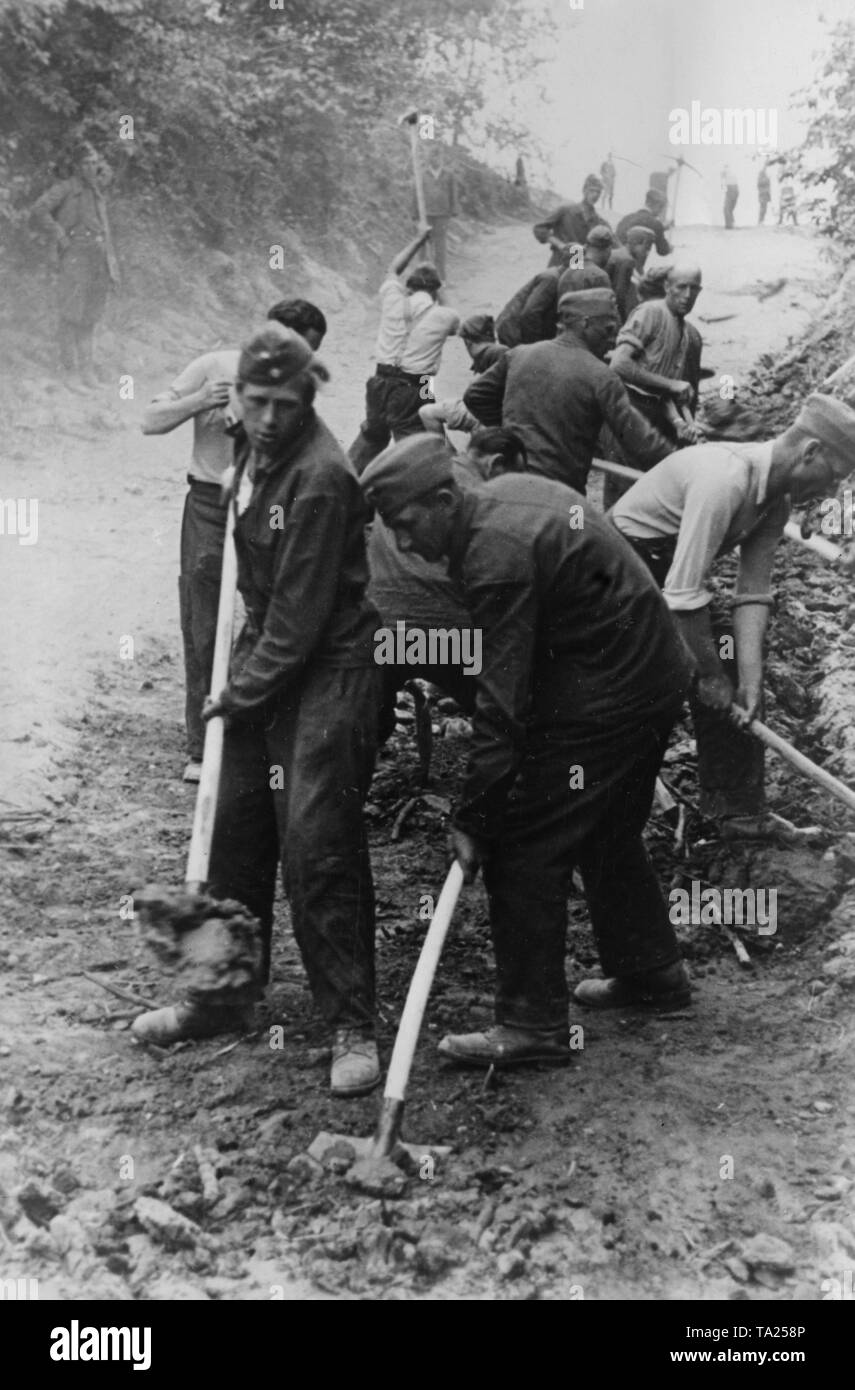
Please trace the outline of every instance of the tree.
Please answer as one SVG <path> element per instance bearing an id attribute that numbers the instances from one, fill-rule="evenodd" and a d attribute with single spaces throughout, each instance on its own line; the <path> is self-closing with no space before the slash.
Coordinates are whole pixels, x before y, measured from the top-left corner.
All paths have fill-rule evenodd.
<path id="1" fill-rule="evenodd" d="M 801 108 L 808 122 L 804 146 L 789 154 L 789 163 L 805 186 L 816 190 L 814 209 L 822 220 L 823 230 L 850 244 L 855 243 L 855 20 L 849 19 L 834 26 L 830 32 L 830 49 L 821 72 L 810 86 L 799 94 Z"/>

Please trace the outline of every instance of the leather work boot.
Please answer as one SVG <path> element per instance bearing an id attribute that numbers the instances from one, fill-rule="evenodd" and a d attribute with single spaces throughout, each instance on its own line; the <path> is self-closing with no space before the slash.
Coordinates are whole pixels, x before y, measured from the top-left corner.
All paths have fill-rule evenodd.
<path id="1" fill-rule="evenodd" d="M 379 1058 L 375 1040 L 358 1028 L 343 1027 L 336 1031 L 333 1047 L 330 1079 L 331 1093 L 336 1096 L 353 1097 L 368 1094 L 378 1085 L 381 1076 Z"/>
<path id="2" fill-rule="evenodd" d="M 574 992 L 575 1001 L 585 1006 L 595 1008 L 618 1008 L 633 1006 L 664 1012 L 683 1008 L 691 1002 L 691 988 L 688 972 L 681 961 L 670 966 L 632 976 L 588 980 L 581 982 Z"/>
<path id="3" fill-rule="evenodd" d="M 496 1025 L 484 1031 L 458 1035 L 446 1035 L 438 1045 L 439 1055 L 463 1065 L 479 1067 L 508 1067 L 536 1062 L 567 1063 L 570 1059 L 568 1038 L 566 1030 L 536 1032 L 502 1025 Z"/>
<path id="4" fill-rule="evenodd" d="M 205 1038 L 233 1031 L 242 1031 L 251 1026 L 253 1007 L 204 1005 L 196 1002 L 185 1001 L 175 1006 L 169 1006 L 141 1014 L 133 1022 L 131 1031 L 136 1038 L 143 1042 L 164 1046 L 186 1039 Z"/>

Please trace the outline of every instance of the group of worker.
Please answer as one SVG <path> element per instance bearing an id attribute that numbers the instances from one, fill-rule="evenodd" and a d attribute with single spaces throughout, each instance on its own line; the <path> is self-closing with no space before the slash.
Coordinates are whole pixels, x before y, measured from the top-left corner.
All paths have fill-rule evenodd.
<path id="1" fill-rule="evenodd" d="M 316 1007 L 332 1034 L 331 1091 L 341 1097 L 366 1094 L 381 1079 L 375 1032 L 374 895 L 364 813 L 379 742 L 394 724 L 395 695 L 403 682 L 420 675 L 453 696 L 473 721 L 462 790 L 451 818 L 452 846 L 469 882 L 483 869 L 497 969 L 495 1025 L 445 1037 L 439 1052 L 460 1063 L 482 1066 L 569 1059 L 568 998 L 564 965 L 567 906 L 574 868 L 580 871 L 603 971 L 573 995 L 580 1006 L 675 1009 L 690 1002 L 691 986 L 643 834 L 668 737 L 688 700 L 698 742 L 699 808 L 725 836 L 798 835 L 764 805 L 762 751 L 745 729 L 762 705 L 763 637 L 772 601 L 772 559 L 791 505 L 833 493 L 850 470 L 855 440 L 855 412 L 831 396 L 811 395 L 785 433 L 763 444 L 703 443 L 695 418 L 701 369 L 701 338 L 687 318 L 703 286 L 698 266 L 676 262 L 649 272 L 648 252 L 669 253 L 663 194 L 657 189 L 613 231 L 596 208 L 604 184 L 591 175 L 579 203 L 564 204 L 533 229 L 550 262 L 498 312 L 466 319 L 444 303 L 437 264 L 410 264 L 432 235 L 427 223 L 391 263 L 380 289 L 380 322 L 363 423 L 346 455 L 314 408 L 330 374 L 318 355 L 328 328 L 322 310 L 302 298 L 279 301 L 243 346 L 197 357 L 145 410 L 143 431 L 161 434 L 192 418 L 194 437 L 181 538 L 180 609 L 186 668 L 187 780 L 198 780 L 206 720 L 223 716 L 226 735 L 207 886 L 214 897 L 238 900 L 257 918 L 262 945 L 257 997 L 268 983 L 277 868 L 281 868 L 292 923 Z M 481 669 L 379 660 L 377 633 L 402 622 L 407 629 L 478 633 Z M 133 1025 L 139 1040 L 162 1044 L 245 1026 L 247 1004 L 213 1006 L 191 993 L 180 1004 L 144 1014 Z M 221 560 L 230 511 L 245 618 L 224 689 L 209 693 Z M 436 400 L 432 388 L 445 343 L 457 335 L 467 348 L 474 378 L 460 400 Z M 740 547 L 730 623 L 736 643 L 723 648 L 709 580 L 717 556 Z M 642 471 L 603 514 L 585 496 L 595 455 Z M 103 229 L 97 198 L 82 176 L 70 193 Z M 470 434 L 461 456 L 448 443 L 449 428 Z"/>

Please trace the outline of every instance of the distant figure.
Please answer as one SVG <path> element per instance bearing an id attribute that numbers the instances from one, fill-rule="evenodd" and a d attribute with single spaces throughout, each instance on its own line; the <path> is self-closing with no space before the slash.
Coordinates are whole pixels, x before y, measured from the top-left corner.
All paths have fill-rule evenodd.
<path id="1" fill-rule="evenodd" d="M 721 183 L 724 193 L 724 224 L 726 229 L 733 229 L 735 224 L 733 214 L 739 195 L 739 188 L 737 179 L 730 166 L 726 165 L 722 170 Z"/>
<path id="2" fill-rule="evenodd" d="M 762 166 L 759 172 L 757 180 L 758 208 L 758 225 L 763 225 L 771 197 L 771 184 L 767 166 Z"/>
<path id="3" fill-rule="evenodd" d="M 597 225 L 609 226 L 597 211 L 596 204 L 603 190 L 603 184 L 596 175 L 588 175 L 583 186 L 582 200 L 577 203 L 562 204 L 544 220 L 533 227 L 534 237 L 540 242 L 551 246 L 552 252 L 548 265 L 553 266 L 559 263 L 561 248 L 568 243 L 584 244 L 591 229 Z"/>
<path id="4" fill-rule="evenodd" d="M 610 150 L 606 159 L 600 166 L 600 176 L 603 186 L 603 206 L 612 211 L 616 175 L 616 171 Z"/>
<path id="5" fill-rule="evenodd" d="M 517 156 L 514 182 L 516 187 L 520 189 L 527 189 L 527 180 L 524 163 L 522 155 Z"/>
<path id="6" fill-rule="evenodd" d="M 52 264 L 58 273 L 58 350 L 62 373 L 78 373 L 83 384 L 92 388 L 98 385 L 94 362 L 94 330 L 103 314 L 111 284 L 118 284 L 119 274 L 103 195 L 99 186 L 99 156 L 91 144 L 83 141 L 74 151 L 74 173 L 70 178 L 52 185 L 36 202 L 31 213 L 33 223 L 53 238 Z"/>
<path id="7" fill-rule="evenodd" d="M 650 174 L 649 181 L 649 189 L 655 191 L 661 195 L 662 209 L 661 215 L 665 220 L 669 194 L 668 181 L 676 172 L 675 167 L 665 171 L 655 171 Z"/>
<path id="8" fill-rule="evenodd" d="M 619 243 L 626 245 L 630 229 L 636 227 L 648 227 L 654 234 L 655 244 L 658 255 L 665 256 L 670 254 L 672 248 L 666 237 L 664 221 L 667 207 L 667 196 L 651 185 L 645 196 L 645 206 L 627 215 L 620 220 L 616 229 L 616 236 Z"/>
<path id="9" fill-rule="evenodd" d="M 431 240 L 427 249 L 441 281 L 446 280 L 447 244 L 447 235 L 449 220 L 458 215 L 458 181 L 453 171 L 446 165 L 443 147 L 438 144 L 431 148 L 424 174 L 424 187 L 426 215 L 431 228 Z"/>
<path id="10" fill-rule="evenodd" d="M 787 175 L 781 179 L 779 189 L 779 208 L 778 225 L 783 225 L 788 218 L 793 226 L 798 226 L 798 221 L 795 192 L 791 180 L 791 176 Z"/>

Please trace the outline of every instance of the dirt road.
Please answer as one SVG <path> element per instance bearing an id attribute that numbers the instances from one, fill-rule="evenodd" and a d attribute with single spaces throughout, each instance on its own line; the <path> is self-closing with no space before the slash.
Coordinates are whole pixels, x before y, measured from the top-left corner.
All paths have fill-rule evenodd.
<path id="1" fill-rule="evenodd" d="M 135 1007 L 80 975 L 165 1003 L 171 988 L 140 943 L 122 900 L 145 882 L 181 880 L 193 795 L 182 783 L 181 666 L 175 578 L 188 430 L 152 441 L 138 435 L 139 405 L 192 354 L 229 336 L 210 307 L 195 320 L 171 313 L 106 341 L 112 359 L 135 378 L 133 401 L 112 390 L 87 399 L 62 390 L 46 404 L 47 377 L 20 386 L 11 416 L 16 495 L 40 499 L 38 542 L 27 546 L 2 536 L 6 602 L 0 636 L 10 673 L 0 698 L 0 749 L 5 775 L 0 851 L 8 879 L 0 941 L 0 1107 L 6 1122 L 0 1148 L 0 1277 L 39 1277 L 43 1297 L 182 1298 L 819 1298 L 855 1257 L 851 1199 L 853 1114 L 846 1053 L 852 1030 L 822 987 L 828 911 L 841 892 L 840 856 L 804 860 L 805 894 L 776 938 L 751 944 L 754 967 L 743 971 L 719 936 L 698 930 L 685 944 L 699 992 L 694 1009 L 670 1018 L 588 1017 L 572 1068 L 491 1079 L 440 1068 L 432 1044 L 449 1027 L 488 1021 L 492 975 L 482 888 L 468 892 L 442 965 L 412 1083 L 408 1133 L 454 1146 L 453 1157 L 434 1176 L 413 1174 L 403 1200 L 383 1203 L 354 1195 L 335 1171 L 317 1171 L 303 1154 L 316 1130 L 371 1131 L 376 1100 L 336 1104 L 327 1097 L 325 1037 L 312 1012 L 282 906 L 278 917 L 273 982 L 253 1036 L 189 1045 L 164 1055 L 136 1048 L 126 1032 Z M 833 277 L 815 242 L 803 233 L 685 229 L 678 248 L 702 263 L 707 287 L 697 307 L 709 362 L 740 380 L 753 360 L 808 324 Z M 398 842 L 391 841 L 392 822 L 415 788 L 416 758 L 405 728 L 387 746 L 371 796 L 373 853 L 380 905 L 381 1045 L 387 1054 L 422 933 L 419 900 L 438 891 L 445 870 L 438 806 L 417 807 Z M 448 297 L 466 313 L 497 309 L 544 258 L 526 225 L 510 224 L 457 245 Z M 345 444 L 359 421 L 375 311 L 338 285 L 326 358 L 334 376 L 319 409 Z M 567 972 L 574 985 L 596 962 L 581 898 L 572 902 Z M 437 741 L 434 794 L 452 797 L 465 753 L 465 736 L 452 731 Z M 462 347 L 451 344 L 438 389 L 458 392 L 469 376 Z M 674 868 L 670 826 L 654 819 L 650 844 L 666 881 Z M 780 804 L 801 805 L 807 793 L 779 776 Z M 799 589 L 827 582 L 796 562 Z M 38 422 L 48 410 L 57 427 L 51 436 Z M 133 638 L 133 659 L 121 657 L 123 637 Z M 787 279 L 768 299 L 757 290 Z"/>

